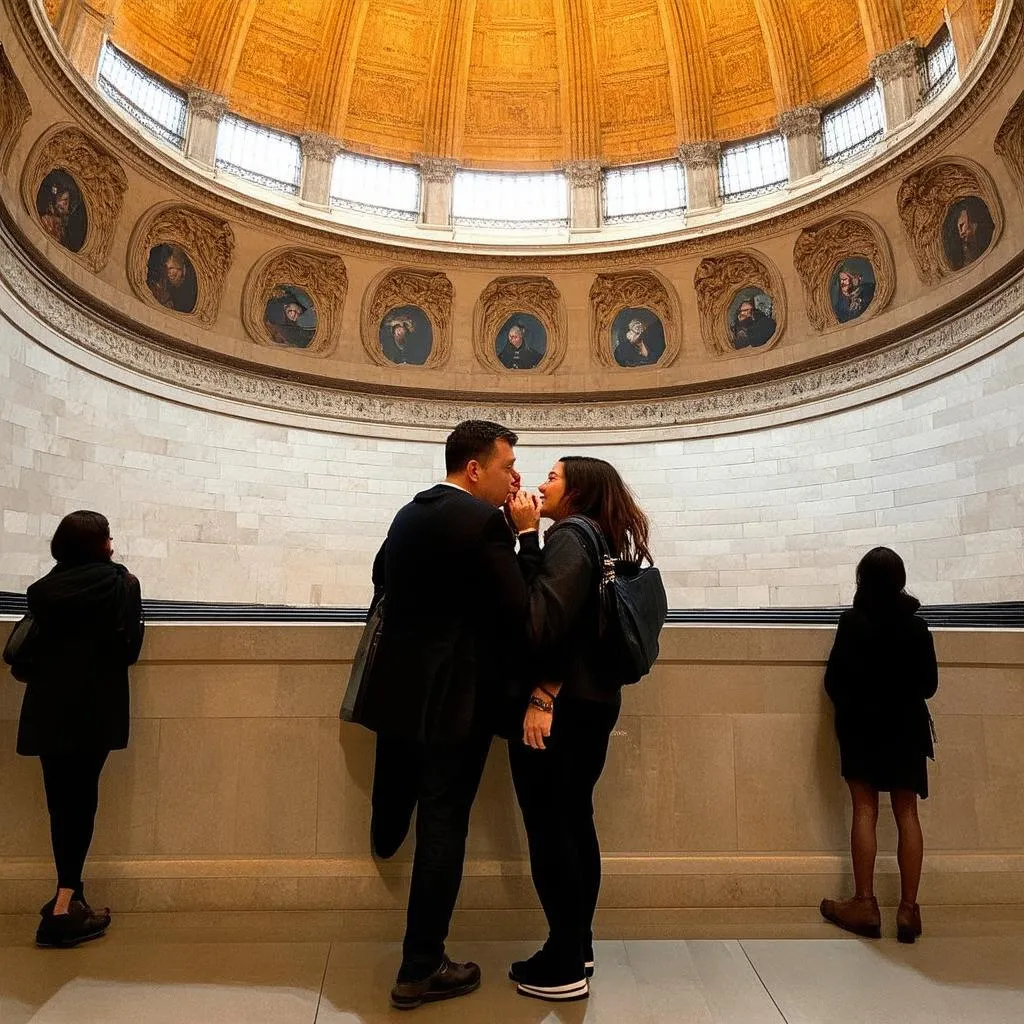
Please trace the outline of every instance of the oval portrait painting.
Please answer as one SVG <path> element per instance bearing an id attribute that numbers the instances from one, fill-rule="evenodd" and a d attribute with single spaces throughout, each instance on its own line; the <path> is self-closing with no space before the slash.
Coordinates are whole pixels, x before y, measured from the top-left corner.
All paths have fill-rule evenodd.
<path id="1" fill-rule="evenodd" d="M 831 277 L 829 294 L 832 308 L 839 323 L 844 323 L 857 319 L 868 309 L 875 295 L 876 281 L 874 270 L 869 260 L 857 256 L 841 261 Z"/>
<path id="2" fill-rule="evenodd" d="M 36 198 L 37 213 L 44 231 L 62 246 L 76 253 L 84 247 L 88 227 L 87 213 L 79 186 L 71 174 L 61 168 L 49 172 L 40 185 Z"/>
<path id="3" fill-rule="evenodd" d="M 729 338 L 734 348 L 760 347 L 768 343 L 775 334 L 777 326 L 774 314 L 774 304 L 772 298 L 761 289 L 753 286 L 742 289 L 735 294 L 728 308 L 727 315 Z"/>
<path id="4" fill-rule="evenodd" d="M 317 330 L 317 315 L 314 303 L 307 292 L 293 285 L 280 285 L 274 288 L 265 308 L 264 323 L 274 344 L 284 347 L 308 348 L 313 341 Z"/>
<path id="5" fill-rule="evenodd" d="M 535 368 L 542 360 L 547 350 L 547 330 L 538 318 L 529 313 L 515 313 L 506 320 L 499 330 L 495 339 L 495 351 L 500 362 L 505 368 L 522 370 Z"/>
<path id="6" fill-rule="evenodd" d="M 386 359 L 395 364 L 424 365 L 431 353 L 433 342 L 432 324 L 423 309 L 413 304 L 394 308 L 387 312 L 380 322 L 378 336 L 382 351 Z"/>
<path id="7" fill-rule="evenodd" d="M 946 258 L 952 270 L 960 270 L 976 261 L 990 247 L 994 233 L 994 221 L 984 200 L 976 196 L 968 196 L 955 201 L 948 210 L 943 224 L 943 247 Z"/>
<path id="8" fill-rule="evenodd" d="M 640 307 L 626 307 L 617 314 L 611 328 L 612 353 L 617 364 L 624 367 L 649 366 L 657 363 L 665 351 L 664 327 L 659 316 L 649 309 Z"/>
<path id="9" fill-rule="evenodd" d="M 181 313 L 191 313 L 195 308 L 198 294 L 197 277 L 193 262 L 184 250 L 169 243 L 155 245 L 150 251 L 147 267 L 147 285 L 156 301 L 168 308 Z"/>

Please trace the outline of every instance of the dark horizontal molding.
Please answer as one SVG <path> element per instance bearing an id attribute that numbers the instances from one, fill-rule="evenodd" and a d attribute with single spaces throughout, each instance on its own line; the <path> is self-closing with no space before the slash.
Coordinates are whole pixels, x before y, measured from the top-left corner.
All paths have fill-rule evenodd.
<path id="1" fill-rule="evenodd" d="M 162 623 L 357 624 L 366 621 L 367 609 L 352 607 L 315 607 L 160 600 L 148 600 L 143 603 L 147 621 L 154 624 Z M 670 609 L 667 622 L 676 624 L 763 625 L 835 625 L 844 606 L 740 609 Z M 1024 601 L 991 603 L 930 605 L 923 607 L 920 614 L 932 627 L 978 629 L 1024 629 Z M 0 615 L 23 615 L 26 609 L 25 595 L 0 590 Z"/>

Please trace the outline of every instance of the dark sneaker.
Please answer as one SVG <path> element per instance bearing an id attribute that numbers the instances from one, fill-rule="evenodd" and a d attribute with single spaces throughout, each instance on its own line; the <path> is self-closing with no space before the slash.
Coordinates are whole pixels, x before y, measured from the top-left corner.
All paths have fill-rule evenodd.
<path id="1" fill-rule="evenodd" d="M 530 970 L 530 966 L 536 958 L 541 957 L 544 952 L 543 949 L 528 960 L 515 961 L 511 963 L 508 974 L 510 980 L 518 982 L 523 973 Z M 588 979 L 593 977 L 595 969 L 594 953 L 592 944 L 588 944 L 584 951 L 584 973 Z"/>
<path id="2" fill-rule="evenodd" d="M 89 905 L 83 896 L 82 898 L 73 898 L 70 905 L 72 907 L 77 905 L 84 908 L 86 912 L 96 917 L 105 918 L 108 927 L 111 920 L 111 912 L 109 907 L 98 908 L 94 908 Z M 56 901 L 55 896 L 40 909 L 40 917 L 44 918 L 52 914 Z"/>
<path id="3" fill-rule="evenodd" d="M 461 963 L 452 962 L 446 955 L 440 967 L 425 979 L 414 981 L 396 981 L 390 995 L 391 1005 L 398 1009 L 413 1009 L 425 1003 L 449 999 L 469 994 L 479 988 L 481 981 L 481 974 L 479 966 L 473 962 Z"/>
<path id="4" fill-rule="evenodd" d="M 36 932 L 36 944 L 41 947 L 54 948 L 70 948 L 103 935 L 110 923 L 109 916 L 103 916 L 92 913 L 74 900 L 67 915 L 44 915 Z"/>
<path id="5" fill-rule="evenodd" d="M 510 977 L 515 973 L 514 979 L 517 983 L 517 992 L 522 995 L 549 1001 L 573 1001 L 589 997 L 589 985 L 582 963 L 578 961 L 575 966 L 568 966 L 557 963 L 542 950 L 526 961 L 515 962 L 510 970 Z"/>

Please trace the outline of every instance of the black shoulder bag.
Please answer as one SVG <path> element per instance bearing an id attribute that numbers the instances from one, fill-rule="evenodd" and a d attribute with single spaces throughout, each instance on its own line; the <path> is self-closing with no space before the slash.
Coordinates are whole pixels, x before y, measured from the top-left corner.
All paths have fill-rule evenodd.
<path id="1" fill-rule="evenodd" d="M 385 599 L 381 597 L 369 612 L 364 629 L 355 652 L 348 682 L 339 713 L 340 719 L 350 722 L 357 721 L 360 712 L 379 642 L 382 629 Z"/>
<path id="2" fill-rule="evenodd" d="M 30 611 L 14 626 L 3 649 L 3 660 L 10 668 L 12 676 L 20 682 L 27 683 L 31 680 L 40 642 L 40 628 Z"/>
<path id="3" fill-rule="evenodd" d="M 608 678 L 624 684 L 634 684 L 649 673 L 659 654 L 659 636 L 667 617 L 667 597 L 659 570 L 653 566 L 644 568 L 641 564 L 613 558 L 600 528 L 587 517 L 575 515 L 562 520 L 559 526 L 571 526 L 581 535 L 594 555 L 598 569 L 598 646 L 602 670 Z"/>

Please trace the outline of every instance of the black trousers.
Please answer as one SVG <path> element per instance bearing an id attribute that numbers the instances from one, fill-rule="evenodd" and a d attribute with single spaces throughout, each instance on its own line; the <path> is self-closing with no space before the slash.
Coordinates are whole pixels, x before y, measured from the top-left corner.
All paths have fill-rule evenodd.
<path id="1" fill-rule="evenodd" d="M 84 751 L 40 755 L 50 823 L 52 848 L 57 872 L 58 888 L 71 888 L 79 899 L 83 894 L 82 872 L 92 839 L 98 800 L 99 778 L 108 755 L 108 751 Z"/>
<path id="2" fill-rule="evenodd" d="M 416 786 L 416 842 L 407 914 L 407 922 L 399 980 L 416 980 L 431 974 L 442 962 L 451 918 L 461 885 L 470 812 L 486 762 L 491 739 L 490 733 L 474 737 L 462 743 L 421 745 L 405 752 L 406 763 L 419 765 Z"/>
<path id="3" fill-rule="evenodd" d="M 556 705 L 551 733 L 542 752 L 527 747 L 519 736 L 508 741 L 512 777 L 527 834 L 532 877 L 549 926 L 548 949 L 566 968 L 582 970 L 583 953 L 592 940 L 592 924 L 601 882 L 600 848 L 594 821 L 593 793 L 605 763 L 609 739 L 619 713 L 618 705 L 560 697 Z"/>

